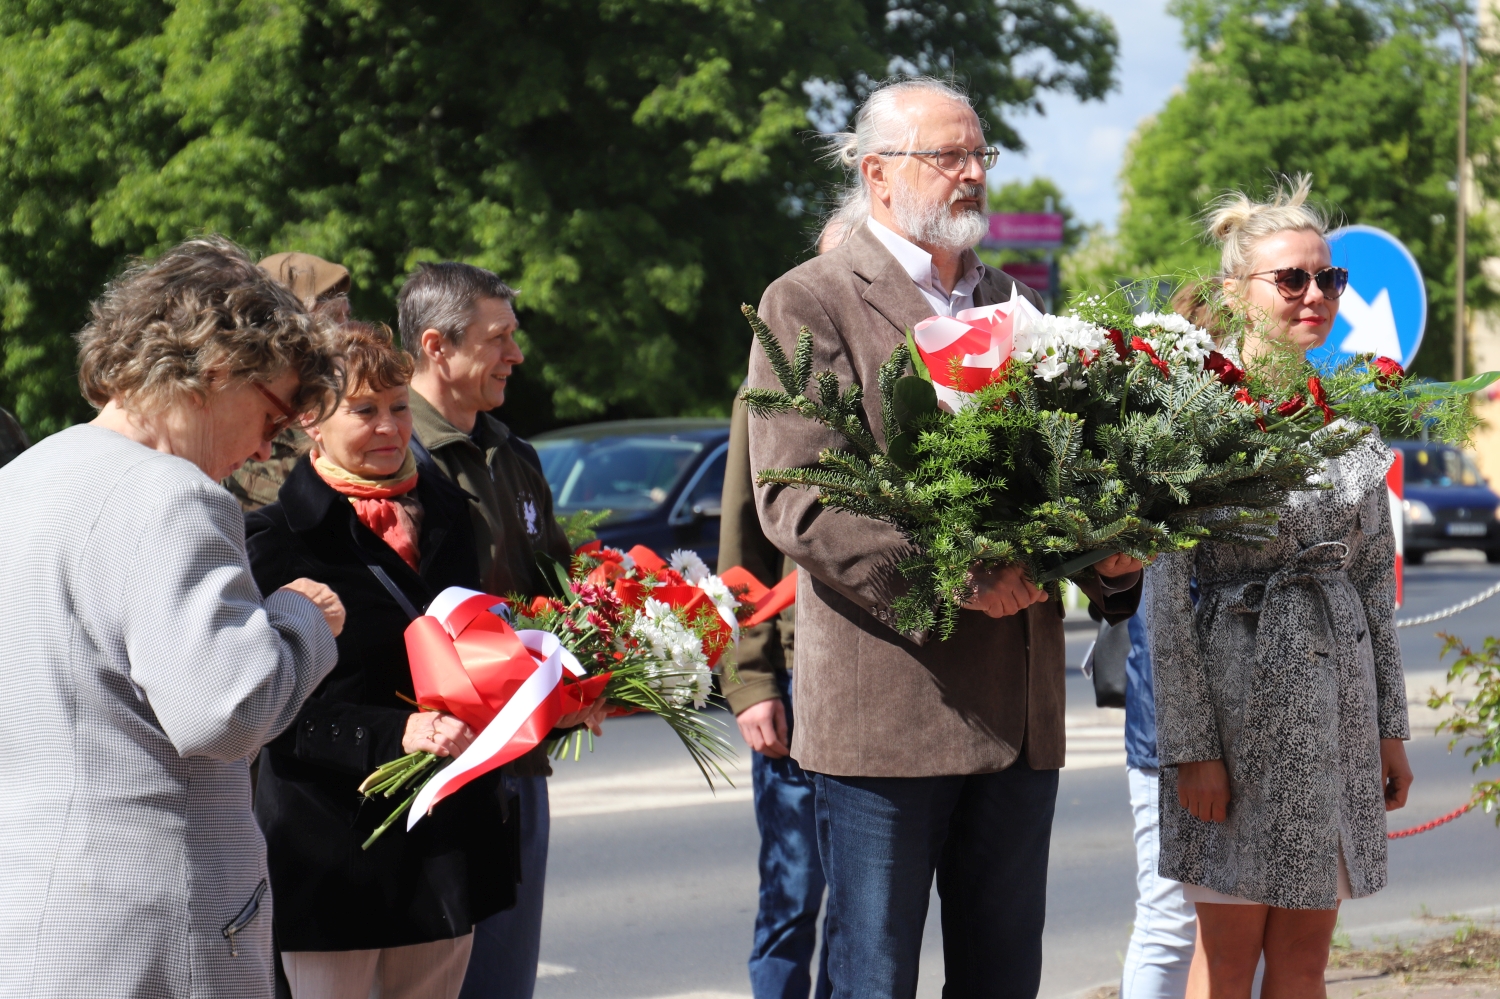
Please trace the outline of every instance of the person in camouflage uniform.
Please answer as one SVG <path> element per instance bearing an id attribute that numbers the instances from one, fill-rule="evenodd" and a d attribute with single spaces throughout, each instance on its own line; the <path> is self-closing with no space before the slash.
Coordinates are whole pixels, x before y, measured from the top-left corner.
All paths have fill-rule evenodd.
<path id="1" fill-rule="evenodd" d="M 30 442 L 24 430 L 12 414 L 0 407 L 0 468 L 18 456 L 23 451 L 30 446 Z"/>
<path id="2" fill-rule="evenodd" d="M 306 306 L 335 323 L 342 323 L 349 318 L 350 274 L 343 266 L 309 254 L 294 252 L 284 252 L 267 257 L 257 265 L 265 272 L 293 291 Z M 282 484 L 299 458 L 309 449 L 310 440 L 300 428 L 290 426 L 274 439 L 270 460 L 247 462 L 221 483 L 248 513 L 276 501 Z"/>

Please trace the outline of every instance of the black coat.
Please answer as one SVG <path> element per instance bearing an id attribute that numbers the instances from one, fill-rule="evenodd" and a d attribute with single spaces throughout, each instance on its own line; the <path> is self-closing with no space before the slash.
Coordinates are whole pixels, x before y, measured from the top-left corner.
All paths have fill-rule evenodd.
<path id="1" fill-rule="evenodd" d="M 441 475 L 422 474 L 415 492 L 423 507 L 420 575 L 357 519 L 350 501 L 325 484 L 305 457 L 293 468 L 275 503 L 246 516 L 247 545 L 253 572 L 264 594 L 302 576 L 327 584 L 342 599 L 348 616 L 338 641 L 339 663 L 307 702 L 294 724 L 261 754 L 254 809 L 266 838 L 278 949 L 315 951 L 387 948 L 461 936 L 482 918 L 513 905 L 519 872 L 518 818 L 509 820 L 498 770 L 477 780 L 447 799 L 409 835 L 402 817 L 366 852 L 360 845 L 400 799 L 365 801 L 356 788 L 381 763 L 403 755 L 402 738 L 412 708 L 396 695 L 414 696 L 403 634 L 410 618 L 368 566 L 378 565 L 419 611 L 448 585 L 479 588 L 476 551 L 465 494 Z"/>

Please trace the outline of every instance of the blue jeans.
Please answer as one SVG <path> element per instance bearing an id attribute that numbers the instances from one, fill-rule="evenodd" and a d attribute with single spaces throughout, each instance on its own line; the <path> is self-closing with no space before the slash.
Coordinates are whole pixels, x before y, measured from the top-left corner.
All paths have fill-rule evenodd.
<path id="1" fill-rule="evenodd" d="M 532 999 L 538 967 L 550 822 L 547 779 L 543 777 L 505 777 L 506 788 L 518 793 L 521 845 L 521 882 L 517 886 L 517 902 L 513 908 L 494 914 L 475 925 L 472 953 L 459 999 Z"/>
<path id="2" fill-rule="evenodd" d="M 759 859 L 759 906 L 748 968 L 754 999 L 808 999 L 811 983 L 810 967 L 816 941 L 816 926 L 826 884 L 818 852 L 812 777 L 789 757 L 773 759 L 754 752 L 751 767 L 755 813 L 761 840 Z M 821 952 L 816 999 L 828 999 L 831 991 L 827 969 L 827 947 Z M 784 696 L 789 733 L 793 721 L 790 694 Z"/>
<path id="3" fill-rule="evenodd" d="M 829 890 L 825 935 L 834 999 L 911 999 L 916 993 L 921 942 L 934 872 L 941 901 L 945 972 L 944 999 L 1035 999 L 1040 982 L 1050 836 L 1058 784 L 1058 771 L 1035 771 L 1021 759 L 1006 770 L 991 774 L 914 778 L 814 776 L 819 846 Z"/>

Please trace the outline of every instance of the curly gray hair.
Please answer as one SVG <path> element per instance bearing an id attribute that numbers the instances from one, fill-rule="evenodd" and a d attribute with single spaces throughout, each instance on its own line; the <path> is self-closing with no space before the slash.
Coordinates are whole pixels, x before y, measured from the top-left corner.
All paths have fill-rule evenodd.
<path id="1" fill-rule="evenodd" d="M 92 318 L 78 334 L 80 390 L 87 400 L 99 409 L 113 399 L 132 409 L 153 409 L 172 404 L 185 394 L 205 398 L 210 373 L 226 373 L 231 381 L 274 379 L 291 370 L 301 383 L 293 405 L 320 418 L 335 404 L 342 386 L 336 356 L 326 329 L 287 288 L 259 269 L 243 249 L 224 237 L 212 235 L 185 241 L 153 261 L 139 261 L 110 282 L 102 296 L 91 305 Z"/>

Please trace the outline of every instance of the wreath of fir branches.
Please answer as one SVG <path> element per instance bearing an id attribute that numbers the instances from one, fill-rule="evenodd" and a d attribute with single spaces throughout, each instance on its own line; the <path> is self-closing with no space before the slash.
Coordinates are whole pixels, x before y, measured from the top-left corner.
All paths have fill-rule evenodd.
<path id="1" fill-rule="evenodd" d="M 1320 488 L 1313 480 L 1325 461 L 1353 448 L 1367 431 L 1350 423 L 1312 429 L 1305 420 L 1285 418 L 1260 426 L 1261 409 L 1246 405 L 1212 372 L 1161 378 L 1146 353 L 1086 367 L 1081 387 L 1066 379 L 1042 383 L 1025 365 L 1011 364 L 956 413 L 942 411 L 910 348 L 900 345 L 878 372 L 884 449 L 866 423 L 861 385 L 840 386 L 833 372 L 812 372 L 812 337 L 804 326 L 791 359 L 751 307 L 743 311 L 782 389 L 747 389 L 742 396 L 751 416 L 765 418 L 794 413 L 836 431 L 845 445 L 820 453 L 816 467 L 765 470 L 758 483 L 816 489 L 824 506 L 896 525 L 918 550 L 898 565 L 910 588 L 892 604 L 899 630 L 951 634 L 978 568 L 1022 564 L 1031 578 L 1056 590 L 1058 580 L 1083 573 L 1106 555 L 1121 551 L 1143 561 L 1209 539 L 1255 545 L 1273 534 L 1279 506 L 1293 490 Z M 1081 316 L 1105 328 L 1135 330 L 1129 312 L 1093 299 Z"/>

